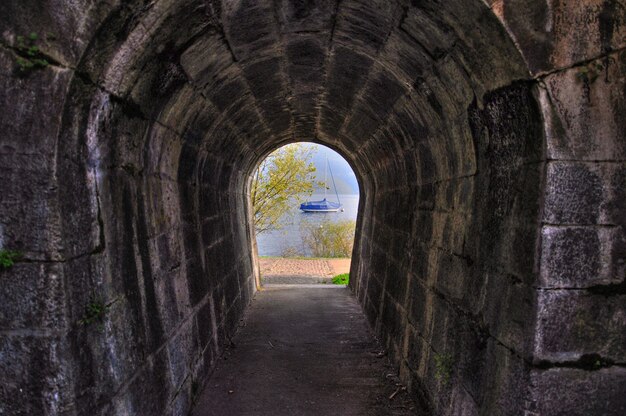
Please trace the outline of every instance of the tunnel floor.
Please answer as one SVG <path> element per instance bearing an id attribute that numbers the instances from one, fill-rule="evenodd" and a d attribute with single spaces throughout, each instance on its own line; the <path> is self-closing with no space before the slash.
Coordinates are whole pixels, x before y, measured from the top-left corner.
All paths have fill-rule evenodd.
<path id="1" fill-rule="evenodd" d="M 305 286 L 276 285 L 266 287 L 256 294 L 239 331 L 222 357 L 198 398 L 193 412 L 193 416 L 280 415 L 416 415 L 412 401 L 397 380 L 396 374 L 370 330 L 358 303 L 348 288 L 340 286 Z"/>

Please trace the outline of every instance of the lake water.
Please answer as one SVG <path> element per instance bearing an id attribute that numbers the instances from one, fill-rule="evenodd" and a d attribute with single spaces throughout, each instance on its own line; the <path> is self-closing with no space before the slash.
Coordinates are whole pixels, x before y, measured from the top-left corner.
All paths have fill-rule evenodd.
<path id="1" fill-rule="evenodd" d="M 257 236 L 258 251 L 260 256 L 280 256 L 289 251 L 294 251 L 302 255 L 307 256 L 311 255 L 310 250 L 303 244 L 302 229 L 307 225 L 317 225 L 326 220 L 336 222 L 346 220 L 356 220 L 358 212 L 359 195 L 341 195 L 340 193 L 339 197 L 345 212 L 325 213 L 305 213 L 299 209 L 300 204 L 294 202 L 292 210 L 280 220 L 285 226 L 280 230 L 272 231 L 268 231 Z M 310 201 L 322 200 L 325 196 L 313 194 L 309 199 Z M 335 197 L 328 197 L 328 200 L 336 202 Z"/>

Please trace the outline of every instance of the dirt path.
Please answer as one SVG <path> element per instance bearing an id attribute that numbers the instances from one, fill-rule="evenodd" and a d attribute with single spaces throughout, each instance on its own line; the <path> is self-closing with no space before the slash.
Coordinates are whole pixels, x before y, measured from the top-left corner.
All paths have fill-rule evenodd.
<path id="1" fill-rule="evenodd" d="M 348 273 L 350 269 L 350 259 L 343 258 L 337 259 L 303 259 L 281 258 L 265 258 L 260 258 L 260 263 L 261 279 L 262 283 L 275 284 L 295 284 L 330 283 L 333 277 L 339 274 Z"/>
<path id="2" fill-rule="evenodd" d="M 276 286 L 258 292 L 247 314 L 244 325 L 232 340 L 232 346 L 217 363 L 215 372 L 207 382 L 192 414 L 196 416 L 402 416 L 415 415 L 414 405 L 398 381 L 380 346 L 373 337 L 360 307 L 349 289 L 332 285 L 320 286 L 313 287 L 297 286 Z"/>

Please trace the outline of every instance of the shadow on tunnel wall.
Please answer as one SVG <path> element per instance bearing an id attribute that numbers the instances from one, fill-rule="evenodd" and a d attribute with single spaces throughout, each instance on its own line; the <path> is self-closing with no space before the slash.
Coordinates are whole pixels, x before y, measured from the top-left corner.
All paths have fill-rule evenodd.
<path id="1" fill-rule="evenodd" d="M 464 155 L 470 160 L 476 157 L 476 172 L 470 175 L 443 180 L 430 181 L 402 189 L 377 194 L 361 236 L 360 255 L 361 268 L 355 289 L 370 321 L 382 338 L 395 362 L 400 363 L 404 377 L 409 380 L 418 400 L 426 411 L 442 412 L 445 408 L 464 409 L 481 409 L 489 414 L 499 414 L 504 406 L 511 411 L 522 404 L 529 375 L 530 339 L 534 328 L 534 290 L 537 244 L 537 230 L 543 174 L 545 167 L 541 119 L 530 83 L 516 83 L 485 95 L 480 109 L 475 101 L 468 109 L 468 117 L 476 152 Z M 423 178 L 442 167 L 422 159 Z"/>

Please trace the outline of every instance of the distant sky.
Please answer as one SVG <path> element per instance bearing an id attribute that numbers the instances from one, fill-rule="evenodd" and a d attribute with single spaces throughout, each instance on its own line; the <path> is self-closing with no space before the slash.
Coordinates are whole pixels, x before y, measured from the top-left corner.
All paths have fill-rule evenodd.
<path id="1" fill-rule="evenodd" d="M 317 171 L 316 175 L 318 180 L 323 180 L 326 161 L 327 158 L 331 170 L 334 177 L 338 194 L 349 194 L 358 195 L 359 191 L 358 182 L 352 169 L 348 163 L 340 154 L 325 146 L 311 143 L 305 143 L 305 146 L 316 149 L 315 150 L 312 160 L 316 167 Z M 328 177 L 328 183 L 331 188 L 329 192 L 333 193 L 331 177 L 329 172 Z"/>

